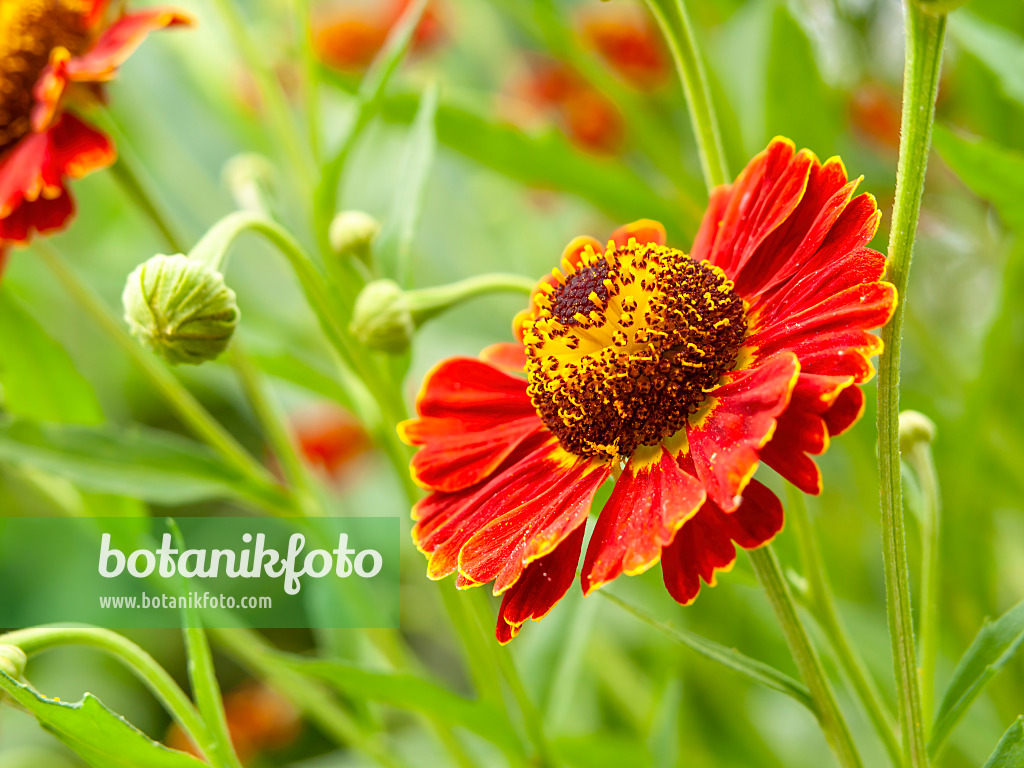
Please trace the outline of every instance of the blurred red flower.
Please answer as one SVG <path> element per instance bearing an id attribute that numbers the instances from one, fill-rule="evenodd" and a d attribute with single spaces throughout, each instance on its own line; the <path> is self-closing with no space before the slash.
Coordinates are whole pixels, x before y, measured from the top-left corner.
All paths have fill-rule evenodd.
<path id="1" fill-rule="evenodd" d="M 428 559 L 428 576 L 437 580 L 456 572 L 460 589 L 493 582 L 493 592 L 503 596 L 496 634 L 507 643 L 526 620 L 544 617 L 572 585 L 584 546 L 586 522 L 596 490 L 610 477 L 616 481 L 583 555 L 581 586 L 586 594 L 623 574 L 638 574 L 660 562 L 667 591 L 685 605 L 734 562 L 737 546 L 749 549 L 765 545 L 783 528 L 783 507 L 770 490 L 752 478 L 761 461 L 806 493 L 820 493 L 822 478 L 813 457 L 858 420 L 865 407 L 861 386 L 875 373 L 870 358 L 881 350 L 881 340 L 869 331 L 887 323 L 896 305 L 895 288 L 884 280 L 885 257 L 867 247 L 881 216 L 871 195 L 860 194 L 838 157 L 822 163 L 811 153 L 777 138 L 730 184 L 716 188 L 689 254 L 667 246 L 663 225 L 644 219 L 616 230 L 606 245 L 591 237 L 578 237 L 566 247 L 559 267 L 539 282 L 528 307 L 513 322 L 518 343 L 491 346 L 478 358 L 444 360 L 428 374 L 417 402 L 417 416 L 398 427 L 404 441 L 420 448 L 411 463 L 412 477 L 430 493 L 413 509 L 415 542 Z"/>
<path id="2" fill-rule="evenodd" d="M 649 14 L 636 6 L 609 3 L 589 6 L 581 15 L 579 24 L 582 37 L 586 44 L 595 50 L 624 80 L 640 90 L 651 90 L 665 83 L 671 73 L 670 60 L 662 38 Z"/>
<path id="3" fill-rule="evenodd" d="M 376 2 L 353 5 L 349 3 L 318 14 L 314 35 L 314 46 L 318 56 L 325 64 L 345 72 L 361 72 L 367 68 L 384 45 L 387 36 L 410 4 L 412 0 L 393 0 L 393 2 Z M 414 33 L 411 45 L 412 52 L 420 53 L 430 50 L 440 42 L 444 33 L 439 10 L 440 2 L 434 0 L 427 7 Z"/>
<path id="4" fill-rule="evenodd" d="M 64 227 L 75 211 L 66 182 L 112 164 L 116 152 L 108 137 L 67 110 L 65 102 L 75 95 L 103 98 L 102 85 L 114 79 L 119 67 L 151 32 L 168 26 L 192 24 L 190 17 L 173 10 L 152 8 L 108 20 L 108 0 L 5 0 L 0 7 L 0 268 L 5 260 L 9 244 L 26 244 L 35 232 L 51 232 Z"/>
<path id="5" fill-rule="evenodd" d="M 851 95 L 848 110 L 850 121 L 855 131 L 860 135 L 883 149 L 894 151 L 899 150 L 901 127 L 901 106 L 899 94 L 878 82 L 866 82 L 855 89 Z"/>
<path id="6" fill-rule="evenodd" d="M 303 456 L 310 465 L 322 471 L 327 477 L 336 482 L 340 480 L 359 458 L 370 450 L 372 444 L 366 430 L 356 418 L 342 408 L 331 405 L 320 405 L 292 417 L 292 429 Z"/>

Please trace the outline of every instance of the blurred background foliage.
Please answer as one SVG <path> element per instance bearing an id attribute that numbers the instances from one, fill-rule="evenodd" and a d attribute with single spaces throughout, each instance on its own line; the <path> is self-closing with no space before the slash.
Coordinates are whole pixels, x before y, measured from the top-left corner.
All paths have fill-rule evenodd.
<path id="1" fill-rule="evenodd" d="M 620 0 L 434 0 L 411 56 L 388 91 L 381 114 L 345 169 L 342 202 L 391 223 L 405 183 L 408 127 L 424 89 L 438 83 L 437 147 L 413 250 L 415 286 L 430 286 L 493 270 L 537 276 L 553 267 L 564 244 L 581 232 L 604 237 L 618 224 L 644 216 L 665 221 L 671 244 L 688 248 L 706 200 L 681 90 L 643 8 Z M 938 124 L 909 295 L 902 406 L 924 412 L 939 425 L 934 448 L 943 501 L 939 692 L 985 617 L 1001 614 L 1024 596 L 1024 302 L 1024 7 L 1019 0 L 974 0 L 952 16 L 938 107 Z M 598 595 L 584 601 L 574 590 L 554 613 L 499 653 L 512 656 L 564 762 L 574 766 L 822 766 L 832 760 L 812 717 L 792 701 L 715 667 Z M 902 12 L 897 0 L 715 0 L 690 4 L 704 49 L 733 174 L 778 133 L 824 157 L 839 154 L 886 214 L 873 246 L 884 251 L 895 178 L 902 71 Z M 201 22 L 197 30 L 154 39 L 131 60 L 113 88 L 109 121 L 121 153 L 135 157 L 189 243 L 234 207 L 220 176 L 226 161 L 241 151 L 261 152 L 285 169 L 290 158 L 267 130 L 267 111 L 213 2 L 179 0 Z M 284 261 L 253 239 L 236 249 L 226 274 L 242 308 L 241 341 L 268 372 L 308 456 L 327 476 L 337 514 L 408 514 L 399 484 L 352 416 L 339 411 L 327 348 Z M 65 423 L 135 422 L 179 432 L 179 424 L 113 344 L 79 313 L 31 251 L 15 253 L 0 292 L 2 409 L 9 414 Z M 826 491 L 809 504 L 845 620 L 890 702 L 892 670 L 884 609 L 872 386 L 868 414 L 821 459 Z M 608 588 L 654 615 L 792 671 L 785 645 L 745 559 L 687 609 L 666 596 L 657 569 Z M 54 244 L 114 308 L 128 272 L 166 245 L 107 172 L 77 183 L 78 219 Z M 84 650 L 56 653 L 33 665 L 37 688 L 75 701 L 87 689 L 153 737 L 164 739 L 168 720 L 142 688 L 115 665 Z M 351 114 L 359 73 L 367 62 L 343 24 L 375 15 L 385 3 L 319 0 L 313 4 L 314 37 L 322 58 L 323 144 L 334 147 Z M 431 678 L 469 695 L 471 659 L 443 620 L 439 588 L 425 578 L 423 561 L 410 542 L 405 548 L 402 630 Z M 502 296 L 467 304 L 426 325 L 415 340 L 407 394 L 437 360 L 511 338 L 510 321 L 521 300 Z M 0 512 L 11 515 L 137 514 L 138 502 L 93 494 L 17 461 L 0 461 Z M 1013 660 L 968 714 L 938 764 L 952 768 L 979 766 L 1024 705 L 1024 657 Z M 403 707 L 385 706 L 354 694 L 345 703 L 366 732 L 409 765 L 445 765 L 449 759 L 424 723 Z M 238 2 L 262 55 L 292 99 L 302 99 L 294 4 L 283 0 Z M 307 724 L 250 751 L 251 765 L 356 766 L 374 762 Z M 265 455 L 254 419 L 228 365 L 175 371 L 256 455 Z M 0 767 L 80 764 L 23 714 L 0 710 Z M 304 652 L 315 644 L 371 667 L 384 665 L 365 632 L 350 630 L 315 638 L 303 632 L 268 633 L 279 647 Z M 178 632 L 147 631 L 131 635 L 183 680 L 184 659 Z M 281 172 L 276 200 L 284 217 L 302 231 L 300 197 L 312 193 Z M 843 698 L 868 765 L 885 765 L 885 756 L 854 702 Z M 252 674 L 227 657 L 218 659 L 224 690 L 234 690 Z M 491 745 L 457 731 L 481 766 L 501 761 Z M 229 502 L 174 507 L 175 514 L 238 513 Z M 633 25 L 625 44 L 593 30 L 604 23 Z M 796 543 L 784 533 L 776 544 L 784 563 L 797 567 Z M 911 564 L 916 573 L 918 542 L 911 527 Z M 376 37 L 358 38 L 373 55 Z M 912 473 L 908 505 L 917 503 Z"/>

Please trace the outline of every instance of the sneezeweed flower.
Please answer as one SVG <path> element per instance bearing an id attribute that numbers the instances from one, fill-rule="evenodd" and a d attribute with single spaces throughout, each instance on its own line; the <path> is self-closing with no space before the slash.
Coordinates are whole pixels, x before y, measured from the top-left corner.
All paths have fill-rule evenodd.
<path id="1" fill-rule="evenodd" d="M 149 9 L 108 19 L 108 0 L 5 0 L 0 8 L 0 267 L 9 244 L 26 244 L 36 231 L 46 233 L 63 228 L 74 213 L 74 203 L 67 189 L 67 181 L 112 164 L 116 152 L 108 137 L 65 108 L 78 97 L 94 100 L 102 95 L 102 86 L 116 76 L 118 69 L 151 31 L 192 22 L 185 14 L 165 9 Z"/>
<path id="2" fill-rule="evenodd" d="M 365 429 L 355 417 L 340 407 L 327 405 L 322 405 L 294 415 L 291 420 L 291 428 L 304 459 L 334 482 L 341 482 L 371 447 L 371 441 Z"/>
<path id="3" fill-rule="evenodd" d="M 415 542 L 428 558 L 428 575 L 437 580 L 457 571 L 460 589 L 492 582 L 494 594 L 503 595 L 496 637 L 509 642 L 528 618 L 541 619 L 570 588 L 583 549 L 585 524 L 594 494 L 608 478 L 615 486 L 593 529 L 583 560 L 581 586 L 586 594 L 622 574 L 639 574 L 660 561 L 667 590 L 684 605 L 735 561 L 735 546 L 752 549 L 769 542 L 783 526 L 783 508 L 769 489 L 751 478 L 762 461 L 806 493 L 819 493 L 822 477 L 812 457 L 825 451 L 831 439 L 855 423 L 864 409 L 860 386 L 874 374 L 870 358 L 881 350 L 881 341 L 868 330 L 886 324 L 896 305 L 895 287 L 882 281 L 886 259 L 867 247 L 881 217 L 871 195 L 853 196 L 859 180 L 850 181 L 838 157 L 821 164 L 811 153 L 777 138 L 731 184 L 716 189 L 689 254 L 666 245 L 665 229 L 655 221 L 639 221 L 615 231 L 606 246 L 589 236 L 575 239 L 565 250 L 560 267 L 542 280 L 514 324 L 519 343 L 490 346 L 480 357 L 442 361 L 427 377 L 417 402 L 417 417 L 400 425 L 402 439 L 420 448 L 411 465 L 414 479 L 431 493 L 413 508 Z"/>
<path id="4" fill-rule="evenodd" d="M 342 72 L 358 73 L 368 68 L 383 46 L 389 33 L 410 4 L 411 0 L 394 0 L 390 2 L 347 3 L 339 7 L 335 4 L 318 15 L 314 37 L 314 46 L 318 57 L 326 64 Z M 424 53 L 437 45 L 444 35 L 438 2 L 432 2 L 427 6 L 413 35 L 411 49 L 413 53 Z"/>
<path id="5" fill-rule="evenodd" d="M 579 20 L 580 34 L 585 43 L 596 51 L 627 83 L 640 90 L 652 90 L 664 84 L 671 73 L 671 64 L 661 36 L 649 14 L 638 5 L 610 4 L 588 5 Z"/>

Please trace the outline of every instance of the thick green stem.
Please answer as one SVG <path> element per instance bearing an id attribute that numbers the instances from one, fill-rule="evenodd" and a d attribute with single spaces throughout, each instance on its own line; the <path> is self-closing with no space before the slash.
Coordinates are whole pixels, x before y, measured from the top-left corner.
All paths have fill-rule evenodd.
<path id="1" fill-rule="evenodd" d="M 794 660 L 810 692 L 821 726 L 830 745 L 844 768 L 859 768 L 862 764 L 848 727 L 836 700 L 823 666 L 797 613 L 796 605 L 789 587 L 784 578 L 778 561 L 770 545 L 748 552 L 759 581 L 765 590 L 773 609 L 782 628 Z"/>
<path id="2" fill-rule="evenodd" d="M 137 166 L 137 162 L 129 149 L 119 145 L 119 158 L 111 170 L 115 178 L 120 184 L 126 195 L 151 222 L 174 252 L 185 253 L 183 241 L 179 233 L 153 195 L 149 184 L 145 182 Z"/>
<path id="3" fill-rule="evenodd" d="M 145 651 L 122 636 L 109 630 L 96 627 L 39 627 L 16 631 L 0 636 L 0 645 L 15 645 L 29 656 L 60 646 L 81 645 L 96 648 L 110 655 L 123 664 L 145 685 L 192 741 L 204 751 L 211 742 L 210 733 L 192 702 L 169 674 Z"/>
<path id="4" fill-rule="evenodd" d="M 944 16 L 932 16 L 921 10 L 915 2 L 909 0 L 905 3 L 906 53 L 901 141 L 895 201 L 889 244 L 889 277 L 896 286 L 901 301 L 892 319 L 882 332 L 885 348 L 879 362 L 878 381 L 878 426 L 884 561 L 887 596 L 887 605 L 905 760 L 907 765 L 916 768 L 928 765 L 916 656 L 906 549 L 898 428 L 900 360 L 902 333 L 910 265 L 924 185 L 941 63 L 946 21 Z"/>
<path id="5" fill-rule="evenodd" d="M 684 0 L 644 0 L 657 20 L 667 41 L 683 86 L 699 150 L 703 173 L 708 191 L 728 182 L 728 170 L 717 120 L 709 89 L 702 56 L 698 48 Z"/>
<path id="6" fill-rule="evenodd" d="M 864 710 L 884 745 L 894 766 L 899 766 L 902 761 L 902 753 L 893 718 L 873 678 L 855 648 L 838 611 L 824 564 L 809 518 L 802 493 L 790 484 L 787 488 L 788 522 L 797 540 L 808 586 L 808 606 L 831 645 Z"/>
<path id="7" fill-rule="evenodd" d="M 130 357 L 158 392 L 162 395 L 188 427 L 201 439 L 216 451 L 233 467 L 259 487 L 269 492 L 268 496 L 279 495 L 278 490 L 266 471 L 203 407 L 179 381 L 140 346 L 95 293 L 78 277 L 70 266 L 48 242 L 40 240 L 34 244 L 35 250 L 71 296 Z M 276 514 L 281 511 L 277 506 L 267 507 L 265 502 L 264 507 Z"/>

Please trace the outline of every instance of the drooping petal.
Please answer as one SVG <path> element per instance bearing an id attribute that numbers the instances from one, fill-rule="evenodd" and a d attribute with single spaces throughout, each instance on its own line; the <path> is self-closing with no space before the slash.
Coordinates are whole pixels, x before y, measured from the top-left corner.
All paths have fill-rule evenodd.
<path id="1" fill-rule="evenodd" d="M 665 447 L 659 446 L 652 451 L 638 451 L 624 469 L 617 481 L 613 492 L 601 513 L 589 543 L 581 577 L 583 592 L 587 594 L 622 574 L 637 575 L 658 562 L 663 547 L 667 546 L 681 525 L 696 513 L 706 498 L 704 487 L 697 478 L 681 469 L 677 461 Z"/>
<path id="2" fill-rule="evenodd" d="M 686 428 L 690 452 L 697 476 L 707 489 L 708 497 L 724 510 L 730 511 L 736 508 L 744 488 L 757 468 L 760 449 L 767 443 L 775 429 L 777 417 L 786 409 L 800 370 L 800 365 L 794 353 L 783 351 L 754 367 L 731 372 L 723 377 L 724 382 L 708 394 L 709 406 Z"/>
<path id="3" fill-rule="evenodd" d="M 412 474 L 417 483 L 429 489 L 451 492 L 471 486 L 487 477 L 527 438 L 544 428 L 527 394 L 525 379 L 510 375 L 489 364 L 470 358 L 455 358 L 442 362 L 426 378 L 417 403 L 418 417 L 399 424 L 399 434 L 407 444 L 422 446 L 411 462 Z"/>
<path id="4" fill-rule="evenodd" d="M 539 622 L 566 593 L 573 582 L 580 556 L 585 533 L 585 525 L 580 525 L 549 554 L 532 562 L 514 585 L 504 592 L 496 627 L 496 637 L 503 646 L 517 635 L 522 624 L 529 618 Z"/>
<path id="5" fill-rule="evenodd" d="M 627 246 L 631 239 L 635 239 L 638 245 L 653 244 L 659 246 L 665 245 L 667 241 L 666 230 L 660 222 L 648 219 L 643 219 L 621 226 L 612 233 L 609 239 L 619 247 Z"/>
<path id="6" fill-rule="evenodd" d="M 548 454 L 543 478 L 535 483 L 534 494 L 513 508 L 501 498 L 487 502 L 481 510 L 481 517 L 491 516 L 492 520 L 477 530 L 461 549 L 458 561 L 459 572 L 473 584 L 494 581 L 493 594 L 500 594 L 516 583 L 527 566 L 550 552 L 586 521 L 594 494 L 610 473 L 610 466 L 606 462 L 577 458 L 559 449 Z"/>
<path id="7" fill-rule="evenodd" d="M 682 526 L 669 546 L 665 548 L 661 559 L 664 582 L 668 591 L 677 602 L 687 606 L 698 597 L 701 580 L 714 587 L 716 572 L 730 570 L 736 559 L 735 545 L 748 549 L 755 549 L 769 542 L 783 527 L 783 511 L 781 503 L 770 490 L 757 481 L 751 481 L 744 492 L 742 503 L 731 513 L 724 512 L 709 500 L 696 515 Z"/>

